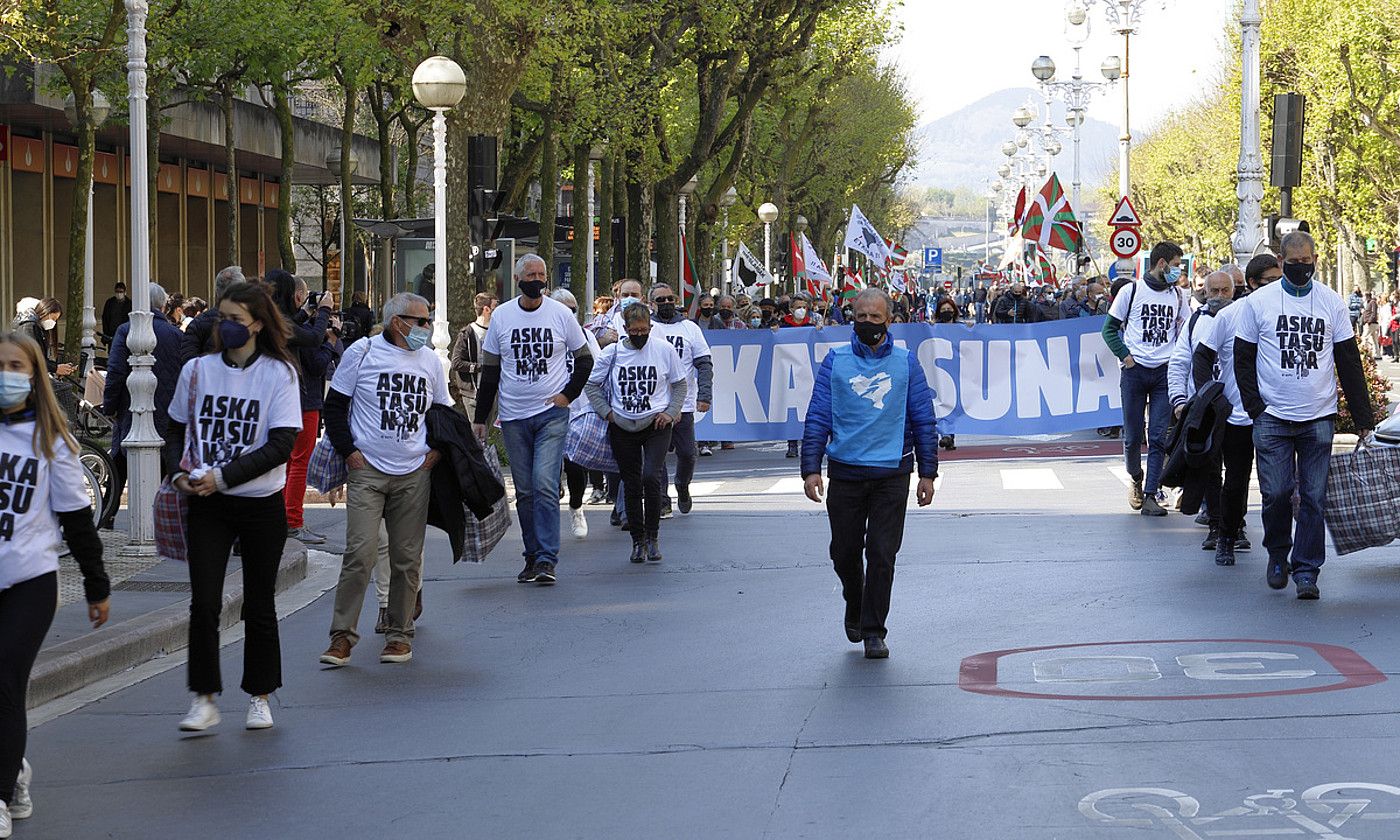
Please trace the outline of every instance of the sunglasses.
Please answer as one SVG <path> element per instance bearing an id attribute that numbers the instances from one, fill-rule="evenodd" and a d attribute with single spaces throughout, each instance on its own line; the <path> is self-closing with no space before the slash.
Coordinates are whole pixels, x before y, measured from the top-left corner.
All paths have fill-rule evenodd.
<path id="1" fill-rule="evenodd" d="M 663 297 L 659 297 L 655 298 L 653 302 L 658 304 L 675 303 L 677 299 L 673 296 L 667 296 Z"/>
<path id="2" fill-rule="evenodd" d="M 431 318 L 426 316 L 422 317 L 417 317 L 401 315 L 398 317 L 405 321 L 420 327 L 427 327 L 431 322 Z"/>

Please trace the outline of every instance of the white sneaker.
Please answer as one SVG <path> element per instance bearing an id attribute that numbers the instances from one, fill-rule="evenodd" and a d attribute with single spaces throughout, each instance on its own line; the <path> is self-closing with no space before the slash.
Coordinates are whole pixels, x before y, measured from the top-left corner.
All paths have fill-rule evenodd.
<path id="1" fill-rule="evenodd" d="M 12 837 L 12 829 L 11 812 L 4 802 L 0 800 L 0 839 Z"/>
<path id="2" fill-rule="evenodd" d="M 179 725 L 181 731 L 195 732 L 204 731 L 220 723 L 221 717 L 216 705 L 202 695 L 197 695 L 193 701 L 189 712 Z"/>
<path id="3" fill-rule="evenodd" d="M 267 700 L 261 697 L 252 697 L 246 719 L 246 729 L 252 730 L 270 729 L 273 725 L 273 720 Z"/>
<path id="4" fill-rule="evenodd" d="M 26 759 L 22 759 L 21 771 L 17 779 L 14 790 L 14 797 L 9 807 L 9 812 L 12 819 L 17 820 L 31 818 L 33 811 L 33 805 L 30 793 L 30 787 L 32 780 L 32 767 Z"/>
<path id="5" fill-rule="evenodd" d="M 588 533 L 588 525 L 582 508 L 571 511 L 572 525 L 573 535 L 577 538 L 582 539 L 586 537 Z"/>

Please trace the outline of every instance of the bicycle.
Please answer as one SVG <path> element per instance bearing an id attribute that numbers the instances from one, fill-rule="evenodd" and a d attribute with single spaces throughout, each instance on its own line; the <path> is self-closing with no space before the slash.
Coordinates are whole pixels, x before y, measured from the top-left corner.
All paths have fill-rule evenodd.
<path id="1" fill-rule="evenodd" d="M 93 501 L 96 521 L 100 523 L 111 520 L 120 508 L 121 496 L 117 486 L 115 465 L 107 451 L 113 427 L 111 419 L 102 414 L 99 408 L 80 396 L 76 385 L 65 379 L 55 378 L 54 383 L 55 395 L 68 417 L 70 429 L 80 444 L 79 459 L 84 468 L 86 477 L 90 484 L 89 494 Z"/>

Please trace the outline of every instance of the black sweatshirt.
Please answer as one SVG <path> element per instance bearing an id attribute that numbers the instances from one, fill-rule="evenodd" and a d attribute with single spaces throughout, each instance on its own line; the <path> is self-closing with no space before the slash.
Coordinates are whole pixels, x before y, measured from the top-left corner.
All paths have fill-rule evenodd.
<path id="1" fill-rule="evenodd" d="M 92 507 L 79 510 L 59 513 L 57 515 L 64 540 L 77 563 L 82 576 L 86 601 L 91 605 L 107 600 L 110 594 L 110 582 L 103 563 L 103 546 L 94 523 Z"/>

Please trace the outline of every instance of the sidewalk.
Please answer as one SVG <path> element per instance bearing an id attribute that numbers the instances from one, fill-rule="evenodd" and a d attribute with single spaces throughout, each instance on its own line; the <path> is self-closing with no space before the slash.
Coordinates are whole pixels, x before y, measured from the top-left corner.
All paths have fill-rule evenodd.
<path id="1" fill-rule="evenodd" d="M 186 646 L 190 587 L 186 565 L 152 558 L 123 558 L 117 553 L 127 543 L 126 533 L 103 531 L 104 561 L 112 584 L 111 617 L 107 625 L 94 631 L 89 622 L 76 563 L 69 557 L 60 561 L 60 605 L 49 634 L 39 654 L 30 683 L 28 705 L 31 709 L 95 682 Z M 282 558 L 276 587 L 279 593 L 306 578 L 308 553 L 302 543 L 289 539 Z M 242 605 L 241 566 L 236 556 L 231 560 L 225 586 L 221 628 L 226 628 L 238 621 Z"/>

